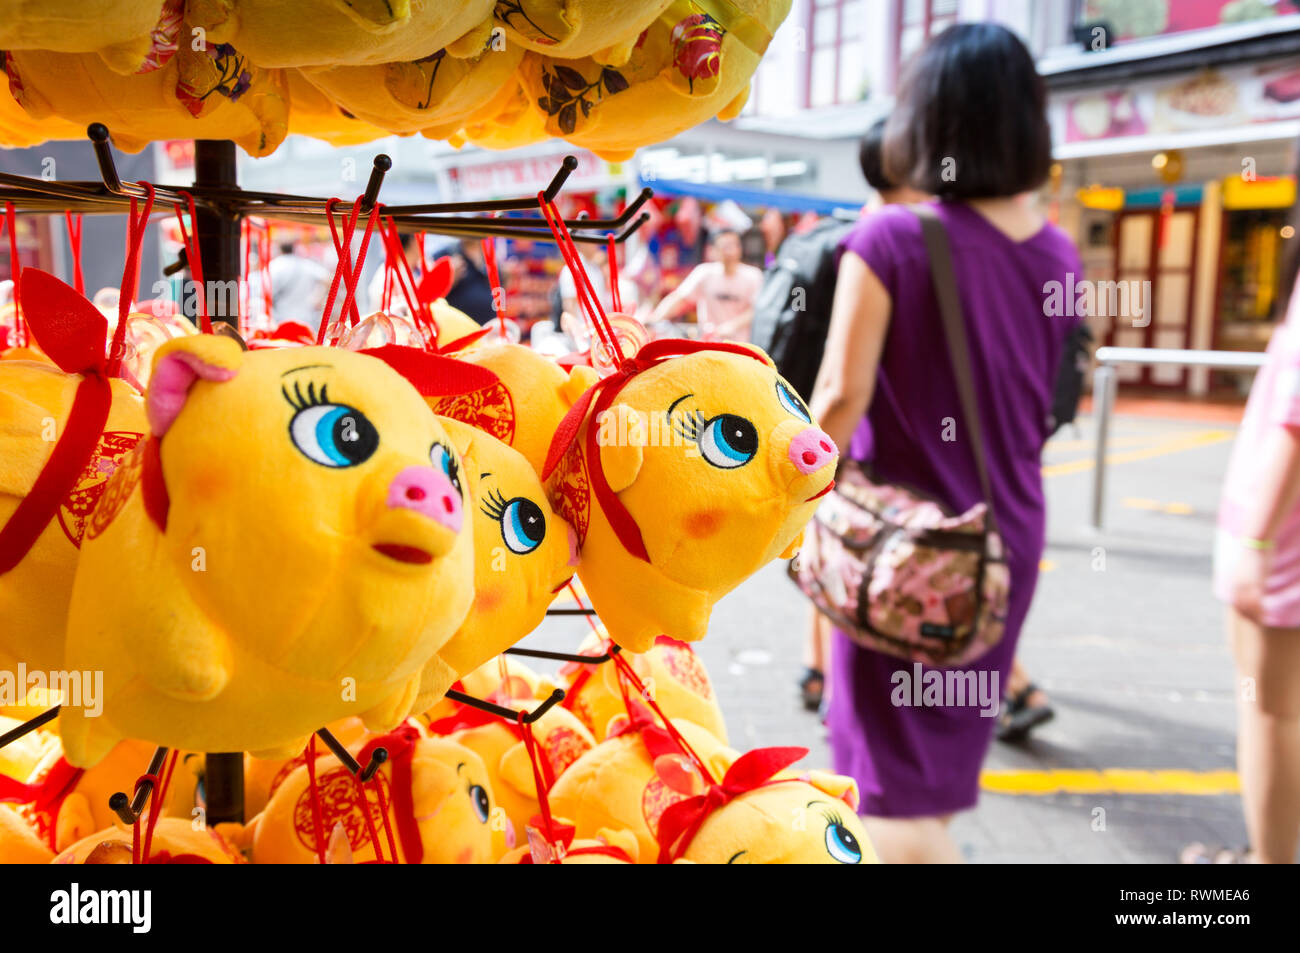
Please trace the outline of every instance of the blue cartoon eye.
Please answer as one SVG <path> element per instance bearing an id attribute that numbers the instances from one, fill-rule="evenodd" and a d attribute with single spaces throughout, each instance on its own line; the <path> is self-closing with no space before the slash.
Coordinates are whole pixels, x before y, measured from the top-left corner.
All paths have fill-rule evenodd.
<path id="1" fill-rule="evenodd" d="M 778 397 L 781 404 L 788 412 L 808 423 L 812 422 L 810 414 L 801 398 L 783 381 L 778 380 L 776 386 Z"/>
<path id="2" fill-rule="evenodd" d="M 533 551 L 539 546 L 545 537 L 546 527 L 545 517 L 540 507 L 530 499 L 518 497 L 505 503 L 499 517 L 503 539 L 510 550 L 516 554 L 523 555 Z"/>
<path id="3" fill-rule="evenodd" d="M 456 457 L 446 445 L 436 442 L 431 446 L 430 457 L 431 464 L 445 475 L 459 493 L 463 496 L 463 491 L 460 476 L 460 464 Z"/>
<path id="4" fill-rule="evenodd" d="M 328 467 L 341 468 L 360 464 L 373 455 L 378 446 L 379 435 L 377 430 L 364 414 L 350 406 L 325 403 L 302 407 L 295 415 L 290 424 L 290 436 L 296 447 L 312 461 Z"/>
<path id="5" fill-rule="evenodd" d="M 828 852 L 837 862 L 844 864 L 859 864 L 862 859 L 862 850 L 855 836 L 843 824 L 836 820 L 831 820 L 825 831 L 825 845 Z"/>
<path id="6" fill-rule="evenodd" d="M 756 455 L 758 447 L 758 436 L 754 426 L 748 419 L 728 414 L 722 414 L 707 421 L 700 431 L 698 439 L 699 450 L 707 462 L 716 467 L 730 469 L 745 465 Z"/>
<path id="7" fill-rule="evenodd" d="M 484 787 L 479 785 L 470 785 L 469 794 L 475 815 L 481 823 L 487 823 L 490 813 L 490 803 L 488 795 Z"/>

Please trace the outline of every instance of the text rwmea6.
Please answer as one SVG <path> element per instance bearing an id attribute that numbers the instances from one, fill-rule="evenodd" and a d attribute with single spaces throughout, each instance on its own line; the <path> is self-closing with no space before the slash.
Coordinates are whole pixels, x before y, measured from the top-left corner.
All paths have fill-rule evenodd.
<path id="1" fill-rule="evenodd" d="M 130 925 L 134 933 L 148 933 L 151 928 L 151 891 L 147 889 L 83 889 L 74 881 L 67 890 L 56 890 L 51 895 L 50 923 L 58 925 Z"/>

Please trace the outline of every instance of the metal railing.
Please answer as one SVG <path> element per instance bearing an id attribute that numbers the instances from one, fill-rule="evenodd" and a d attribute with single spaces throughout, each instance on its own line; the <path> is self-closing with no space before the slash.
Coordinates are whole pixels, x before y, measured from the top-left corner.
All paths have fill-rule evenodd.
<path id="1" fill-rule="evenodd" d="M 1099 347 L 1095 354 L 1096 366 L 1093 376 L 1093 400 L 1097 426 L 1091 523 L 1095 529 L 1101 529 L 1103 522 L 1105 471 L 1110 420 L 1116 397 L 1118 380 L 1115 367 L 1120 364 L 1158 366 L 1199 367 L 1220 370 L 1255 371 L 1266 362 L 1266 354 L 1262 352 L 1241 352 L 1153 348 Z"/>

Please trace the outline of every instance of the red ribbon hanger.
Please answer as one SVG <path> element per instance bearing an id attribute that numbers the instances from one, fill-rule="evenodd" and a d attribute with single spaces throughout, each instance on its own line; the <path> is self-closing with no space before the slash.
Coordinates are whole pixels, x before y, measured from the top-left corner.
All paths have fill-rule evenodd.
<path id="1" fill-rule="evenodd" d="M 83 218 L 82 213 L 74 213 L 70 211 L 64 212 L 67 227 L 69 243 L 73 264 L 74 287 L 78 294 L 85 294 L 82 260 L 82 234 Z"/>
<path id="2" fill-rule="evenodd" d="M 661 816 L 657 837 L 660 847 L 658 863 L 671 863 L 682 856 L 703 824 L 712 813 L 742 795 L 772 784 L 783 783 L 783 779 L 775 779 L 774 775 L 808 754 L 808 749 L 801 747 L 772 747 L 753 750 L 743 755 L 733 763 L 720 783 L 710 784 L 704 793 L 670 805 Z"/>
<path id="3" fill-rule="evenodd" d="M 340 329 L 349 315 L 353 326 L 360 321 L 355 298 L 359 278 L 362 272 L 367 249 L 376 224 L 382 212 L 382 205 L 375 203 L 371 208 L 361 242 L 355 267 L 352 263 L 351 244 L 359 217 L 364 197 L 358 197 L 352 205 L 350 213 L 344 217 L 341 236 L 333 211 L 340 200 L 332 197 L 326 204 L 326 215 L 337 256 L 337 265 L 325 305 L 321 323 L 317 336 L 317 344 L 324 344 L 325 334 L 341 282 L 346 290 L 340 310 Z"/>
<path id="4" fill-rule="evenodd" d="M 191 194 L 182 190 L 177 193 L 186 199 L 187 208 L 178 203 L 173 205 L 186 254 L 186 259 L 193 283 L 197 289 L 196 309 L 200 332 L 207 334 L 212 333 L 212 325 L 207 306 L 207 291 L 202 272 L 202 261 L 198 241 L 195 201 Z M 188 211 L 192 232 L 186 229 L 184 211 Z M 247 268 L 247 256 L 245 252 L 245 271 Z M 182 303 L 185 296 L 182 290 Z"/>
<path id="5" fill-rule="evenodd" d="M 10 254 L 10 268 L 13 285 L 14 320 L 15 324 L 15 345 L 30 346 L 31 340 L 30 328 L 26 323 L 21 301 L 20 280 L 22 269 L 16 234 L 16 214 L 13 202 L 5 202 L 5 226 L 7 230 Z"/>

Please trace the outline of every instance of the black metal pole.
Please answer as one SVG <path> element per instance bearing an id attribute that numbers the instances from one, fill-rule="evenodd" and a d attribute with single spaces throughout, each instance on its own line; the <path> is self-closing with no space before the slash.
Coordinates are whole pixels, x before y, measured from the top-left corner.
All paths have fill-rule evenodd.
<path id="1" fill-rule="evenodd" d="M 241 268 L 240 245 L 240 222 L 236 214 L 226 215 L 201 207 L 196 212 L 196 229 L 202 264 L 209 314 L 214 321 L 223 320 L 238 329 L 239 283 Z M 227 140 L 195 140 L 195 186 L 235 188 L 237 182 L 235 143 Z"/>
<path id="2" fill-rule="evenodd" d="M 240 261 L 240 222 L 236 215 L 226 215 L 201 207 L 196 210 L 196 228 L 210 316 L 238 328 Z M 242 752 L 230 753 L 208 753 L 206 757 L 204 783 L 206 799 L 206 819 L 209 824 L 244 821 L 244 764 Z M 237 182 L 235 145 L 232 141 L 212 140 L 195 140 L 195 186 L 235 187 Z"/>

